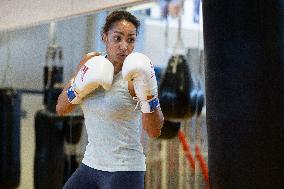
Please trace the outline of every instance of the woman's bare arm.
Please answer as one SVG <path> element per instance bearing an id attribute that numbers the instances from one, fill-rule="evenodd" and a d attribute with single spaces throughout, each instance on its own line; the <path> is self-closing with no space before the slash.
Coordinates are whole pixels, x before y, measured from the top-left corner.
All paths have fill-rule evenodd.
<path id="1" fill-rule="evenodd" d="M 150 137 L 155 138 L 159 136 L 160 136 L 161 132 L 161 128 L 162 128 L 164 123 L 164 119 L 163 114 L 160 107 L 157 107 L 153 113 L 142 113 L 142 124 L 143 128 L 147 133 Z"/>

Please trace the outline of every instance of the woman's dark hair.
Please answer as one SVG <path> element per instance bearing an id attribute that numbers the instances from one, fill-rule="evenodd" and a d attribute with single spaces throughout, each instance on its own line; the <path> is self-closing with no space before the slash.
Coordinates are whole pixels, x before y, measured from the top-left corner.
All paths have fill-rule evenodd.
<path id="1" fill-rule="evenodd" d="M 114 23 L 118 21 L 125 20 L 132 23 L 136 28 L 136 34 L 137 36 L 140 25 L 140 22 L 135 16 L 128 12 L 123 10 L 112 11 L 107 17 L 106 16 L 105 23 L 102 29 L 101 34 L 107 33 L 111 28 Z"/>

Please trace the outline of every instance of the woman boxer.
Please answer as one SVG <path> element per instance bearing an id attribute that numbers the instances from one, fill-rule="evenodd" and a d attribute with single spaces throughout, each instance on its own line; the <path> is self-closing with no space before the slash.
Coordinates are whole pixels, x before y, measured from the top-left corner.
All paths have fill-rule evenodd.
<path id="1" fill-rule="evenodd" d="M 150 137 L 159 137 L 163 121 L 163 115 L 160 108 L 157 96 L 157 84 L 156 79 L 151 62 L 145 55 L 138 53 L 132 53 L 134 48 L 140 24 L 136 17 L 130 13 L 125 11 L 114 11 L 107 16 L 105 23 L 102 29 L 102 39 L 106 48 L 106 56 L 101 56 L 96 52 L 87 54 L 82 60 L 78 66 L 77 71 L 73 78 L 64 88 L 58 99 L 56 110 L 59 115 L 64 115 L 72 111 L 77 104 L 81 105 L 84 115 L 86 128 L 88 136 L 88 142 L 82 163 L 66 183 L 64 189 L 76 188 L 109 189 L 142 189 L 144 184 L 144 174 L 146 169 L 145 158 L 140 140 L 140 131 L 139 124 L 141 119 L 143 129 L 147 132 Z M 141 111 L 134 111 L 137 104 L 140 104 Z"/>

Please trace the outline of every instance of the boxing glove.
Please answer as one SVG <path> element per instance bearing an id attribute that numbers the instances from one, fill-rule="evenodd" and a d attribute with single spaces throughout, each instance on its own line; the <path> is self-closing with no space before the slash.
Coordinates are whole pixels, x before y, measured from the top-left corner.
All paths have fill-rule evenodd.
<path id="1" fill-rule="evenodd" d="M 79 104 L 81 103 L 83 98 L 100 86 L 102 86 L 105 90 L 109 90 L 112 84 L 114 69 L 113 64 L 107 59 L 103 56 L 95 56 L 86 62 L 79 71 L 76 76 L 72 79 L 71 80 L 71 86 L 67 89 L 67 93 L 68 101 L 73 104 Z"/>
<path id="2" fill-rule="evenodd" d="M 154 67 L 149 58 L 143 54 L 141 53 L 136 52 L 129 54 L 126 58 L 123 64 L 122 71 L 123 79 L 128 81 L 132 81 L 134 86 L 134 90 L 136 94 L 136 98 L 135 98 L 140 104 L 141 111 L 144 113 L 152 113 L 155 109 L 155 108 L 160 106 L 159 101 L 157 95 L 158 95 L 157 88 L 157 82 L 154 70 Z"/>

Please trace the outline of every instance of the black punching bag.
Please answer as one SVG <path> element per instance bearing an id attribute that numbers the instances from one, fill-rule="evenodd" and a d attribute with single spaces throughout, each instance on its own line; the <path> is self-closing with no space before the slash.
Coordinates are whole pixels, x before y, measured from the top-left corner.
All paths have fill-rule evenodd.
<path id="1" fill-rule="evenodd" d="M 64 127 L 64 122 L 61 117 L 48 111 L 44 110 L 41 110 L 36 113 L 35 118 L 35 124 L 36 146 L 34 162 L 34 189 L 58 189 L 62 188 L 62 184 L 64 172 L 64 135 L 63 131 Z"/>
<path id="2" fill-rule="evenodd" d="M 283 31 L 284 27 L 283 12 L 283 1 L 277 0 L 236 0 L 232 1 L 224 0 L 203 0 L 204 36 L 206 63 L 206 94 L 208 137 L 208 153 L 210 185 L 212 189 L 250 189 L 254 188 L 275 189 L 284 189 L 284 184 L 284 86 Z"/>
<path id="3" fill-rule="evenodd" d="M 20 116 L 21 112 L 20 108 L 21 104 L 21 98 L 18 92 L 12 89 L 5 88 L 7 89 L 0 89 L 0 188 L 7 189 L 17 188 L 19 184 L 20 180 Z"/>
<path id="4" fill-rule="evenodd" d="M 161 130 L 161 135 L 157 138 L 162 139 L 171 139 L 177 136 L 180 129 L 181 124 L 180 122 L 176 122 L 165 120 L 164 119 L 164 123 L 163 126 Z"/>
<path id="5" fill-rule="evenodd" d="M 195 97 L 195 94 L 192 94 L 193 88 L 193 83 L 188 65 L 185 56 L 181 55 L 175 55 L 170 58 L 164 75 L 159 88 L 159 97 L 162 110 L 165 118 L 169 120 L 174 119 L 178 119 L 187 118 L 191 117 L 194 113 L 195 109 L 195 102 L 192 102 L 191 97 Z"/>
<path id="6" fill-rule="evenodd" d="M 84 123 L 84 119 L 83 115 L 73 115 L 71 116 L 66 116 L 65 119 L 66 119 L 64 122 L 64 136 L 67 143 L 72 144 L 77 144 L 80 140 L 82 132 L 83 125 Z"/>
<path id="7" fill-rule="evenodd" d="M 84 119 L 83 115 L 73 115 L 64 121 L 64 137 L 66 142 L 65 143 L 64 166 L 64 173 L 63 186 L 66 182 L 76 170 L 78 168 L 79 164 L 78 160 L 77 159 L 76 146 L 79 142 L 81 137 Z"/>
<path id="8" fill-rule="evenodd" d="M 44 104 L 47 110 L 54 113 L 56 112 L 56 105 L 58 97 L 62 91 L 63 71 L 63 67 L 61 66 L 54 65 L 50 66 L 44 66 L 43 82 L 44 86 Z"/>
<path id="9" fill-rule="evenodd" d="M 79 167 L 79 163 L 77 159 L 77 156 L 74 154 L 66 155 L 65 153 L 64 158 L 64 176 L 62 185 L 64 185 L 68 180 L 71 176 L 76 170 Z"/>

